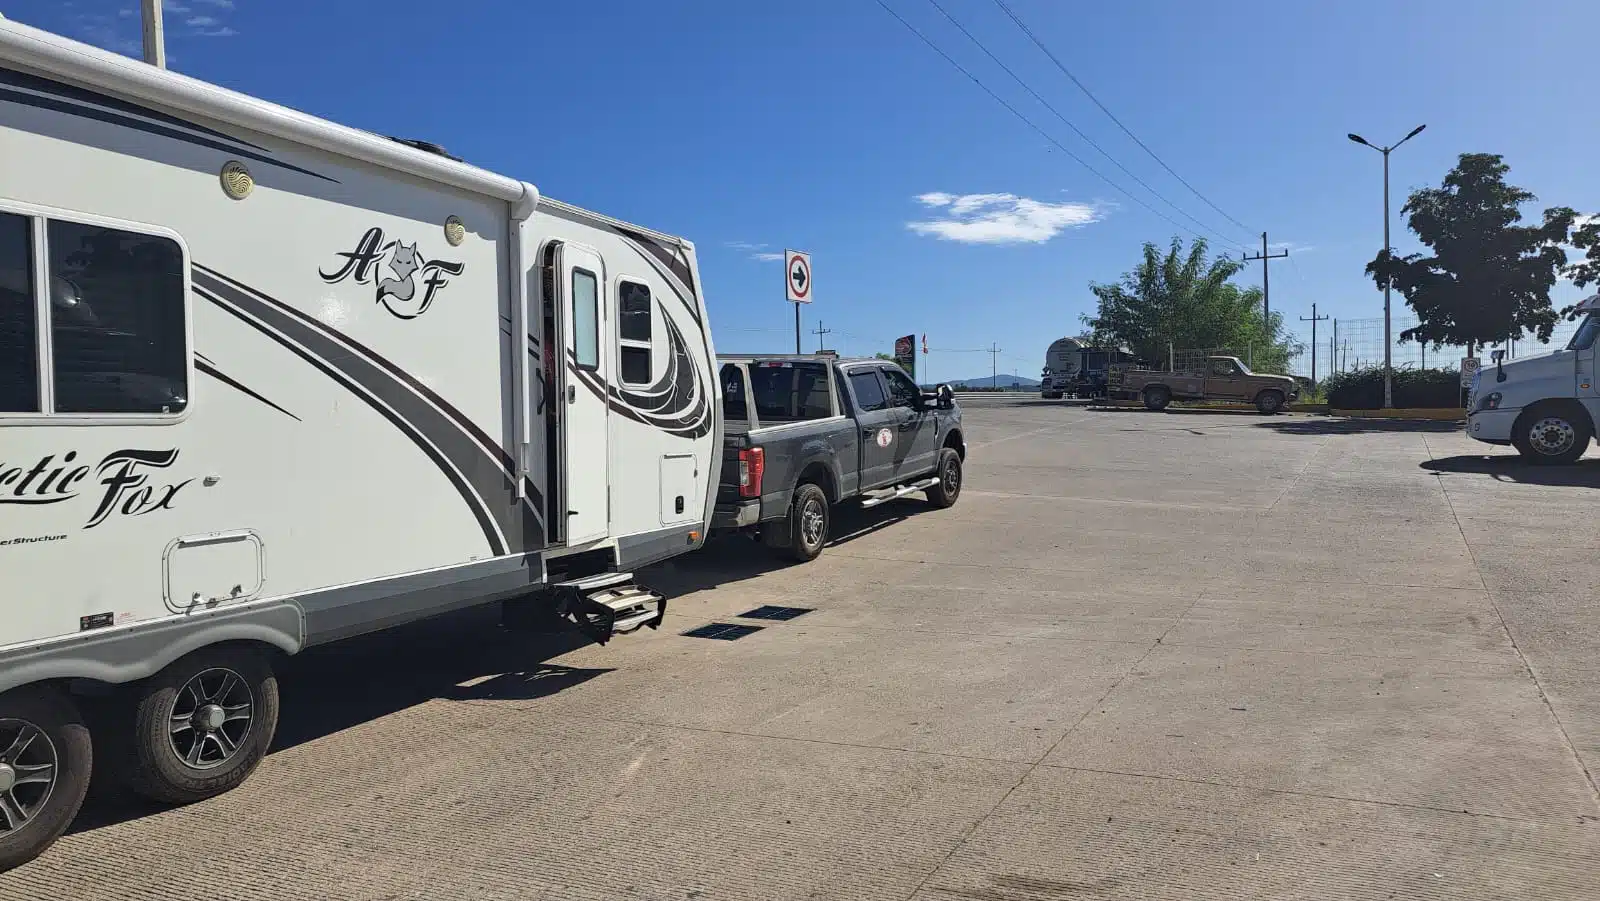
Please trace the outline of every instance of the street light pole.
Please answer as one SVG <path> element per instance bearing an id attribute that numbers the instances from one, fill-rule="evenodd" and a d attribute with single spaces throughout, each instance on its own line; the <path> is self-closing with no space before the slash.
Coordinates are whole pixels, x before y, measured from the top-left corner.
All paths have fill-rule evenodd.
<path id="1" fill-rule="evenodd" d="M 1389 156 L 1392 151 L 1424 130 L 1425 124 L 1415 128 L 1399 141 L 1387 147 L 1378 147 L 1355 133 L 1346 134 L 1350 140 L 1378 151 L 1382 154 L 1383 160 L 1384 249 L 1386 261 L 1392 264 L 1392 249 L 1390 237 Z M 1384 289 L 1384 405 L 1385 409 L 1393 407 L 1392 332 L 1391 298 L 1392 290 L 1392 271 L 1386 274 Z"/>

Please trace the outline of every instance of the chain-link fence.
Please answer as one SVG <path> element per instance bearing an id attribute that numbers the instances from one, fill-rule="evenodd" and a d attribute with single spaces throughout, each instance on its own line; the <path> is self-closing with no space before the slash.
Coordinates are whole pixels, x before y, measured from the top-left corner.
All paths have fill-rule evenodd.
<path id="1" fill-rule="evenodd" d="M 1384 364 L 1384 320 L 1380 317 L 1357 319 L 1331 319 L 1320 323 L 1317 330 L 1314 374 L 1312 342 L 1310 332 L 1294 336 L 1304 349 L 1288 360 L 1287 373 L 1320 379 L 1330 374 Z M 1456 346 L 1432 347 L 1413 342 L 1399 342 L 1401 332 L 1420 324 L 1415 315 L 1394 315 L 1391 325 L 1392 343 L 1391 355 L 1392 365 L 1397 368 L 1435 368 L 1456 369 L 1466 354 L 1466 348 Z M 1530 336 L 1502 345 L 1492 345 L 1479 351 L 1480 358 L 1488 359 L 1488 351 L 1498 347 L 1506 350 L 1508 358 L 1544 353 L 1564 346 L 1578 327 L 1578 322 L 1558 322 L 1549 343 L 1542 343 Z"/>

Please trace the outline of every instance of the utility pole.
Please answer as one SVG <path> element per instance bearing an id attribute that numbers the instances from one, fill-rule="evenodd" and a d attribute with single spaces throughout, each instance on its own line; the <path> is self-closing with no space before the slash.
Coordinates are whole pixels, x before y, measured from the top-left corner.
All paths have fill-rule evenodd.
<path id="1" fill-rule="evenodd" d="M 1311 379 L 1313 386 L 1317 381 L 1317 342 L 1316 335 L 1318 322 L 1328 320 L 1330 316 L 1324 315 L 1319 317 L 1317 313 L 1317 304 L 1313 302 L 1312 317 L 1299 317 L 1301 321 L 1312 321 L 1312 356 Z"/>
<path id="2" fill-rule="evenodd" d="M 992 374 L 991 383 L 991 388 L 997 388 L 998 384 L 997 373 L 997 356 L 1001 349 L 992 341 L 991 348 L 986 351 L 991 353 Z"/>
<path id="3" fill-rule="evenodd" d="M 1330 340 L 1330 375 L 1336 372 L 1340 371 L 1338 349 L 1338 321 L 1336 318 L 1332 320 L 1332 337 Z"/>
<path id="4" fill-rule="evenodd" d="M 817 328 L 811 331 L 818 336 L 818 350 L 819 354 L 824 348 L 823 343 L 823 336 L 832 332 L 833 330 L 824 328 L 821 320 L 819 320 Z"/>
<path id="5" fill-rule="evenodd" d="M 159 68 L 166 68 L 164 44 L 163 0 L 142 0 L 143 61 Z"/>
<path id="6" fill-rule="evenodd" d="M 1268 275 L 1268 263 L 1270 259 L 1285 258 L 1290 254 L 1286 248 L 1279 254 L 1268 254 L 1268 234 L 1264 231 L 1261 235 L 1262 241 L 1262 250 L 1260 254 L 1253 256 L 1241 254 L 1243 261 L 1248 262 L 1259 260 L 1262 262 L 1263 280 L 1263 320 L 1270 333 L 1270 297 Z"/>

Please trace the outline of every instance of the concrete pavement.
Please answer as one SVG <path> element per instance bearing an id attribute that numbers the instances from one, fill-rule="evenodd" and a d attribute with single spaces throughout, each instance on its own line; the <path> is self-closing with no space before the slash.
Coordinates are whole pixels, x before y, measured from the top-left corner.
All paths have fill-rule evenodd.
<path id="1" fill-rule="evenodd" d="M 0 878 L 0 898 L 527 899 L 977 899 L 1019 901 L 1064 898 L 1592 899 L 1600 895 L 1600 519 L 1600 459 L 1565 471 L 1534 470 L 1462 437 L 1452 424 L 1331 421 L 1312 417 L 1103 411 L 1000 397 L 965 405 L 971 451 L 963 499 L 948 512 L 908 499 L 835 518 L 836 543 L 808 566 L 781 566 L 740 538 L 658 568 L 646 580 L 675 596 L 664 629 L 599 647 L 505 635 L 476 613 L 312 653 L 285 666 L 279 747 L 245 786 L 212 802 L 165 811 L 102 798 L 44 859 Z M 683 631 L 715 621 L 764 627 L 734 642 L 682 637 Z M 739 619 L 762 603 L 815 609 L 788 622 Z"/>

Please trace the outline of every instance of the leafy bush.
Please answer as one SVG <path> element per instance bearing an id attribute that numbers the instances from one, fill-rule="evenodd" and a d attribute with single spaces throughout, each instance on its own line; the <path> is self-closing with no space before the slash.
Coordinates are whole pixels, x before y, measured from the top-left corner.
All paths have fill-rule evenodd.
<path id="1" fill-rule="evenodd" d="M 1450 369 L 1417 369 L 1395 369 L 1393 377 L 1393 399 L 1395 408 L 1454 408 L 1462 405 L 1460 373 Z M 1321 386 L 1331 407 L 1341 409 L 1378 409 L 1382 407 L 1384 371 L 1380 365 L 1337 373 L 1324 380 Z"/>

